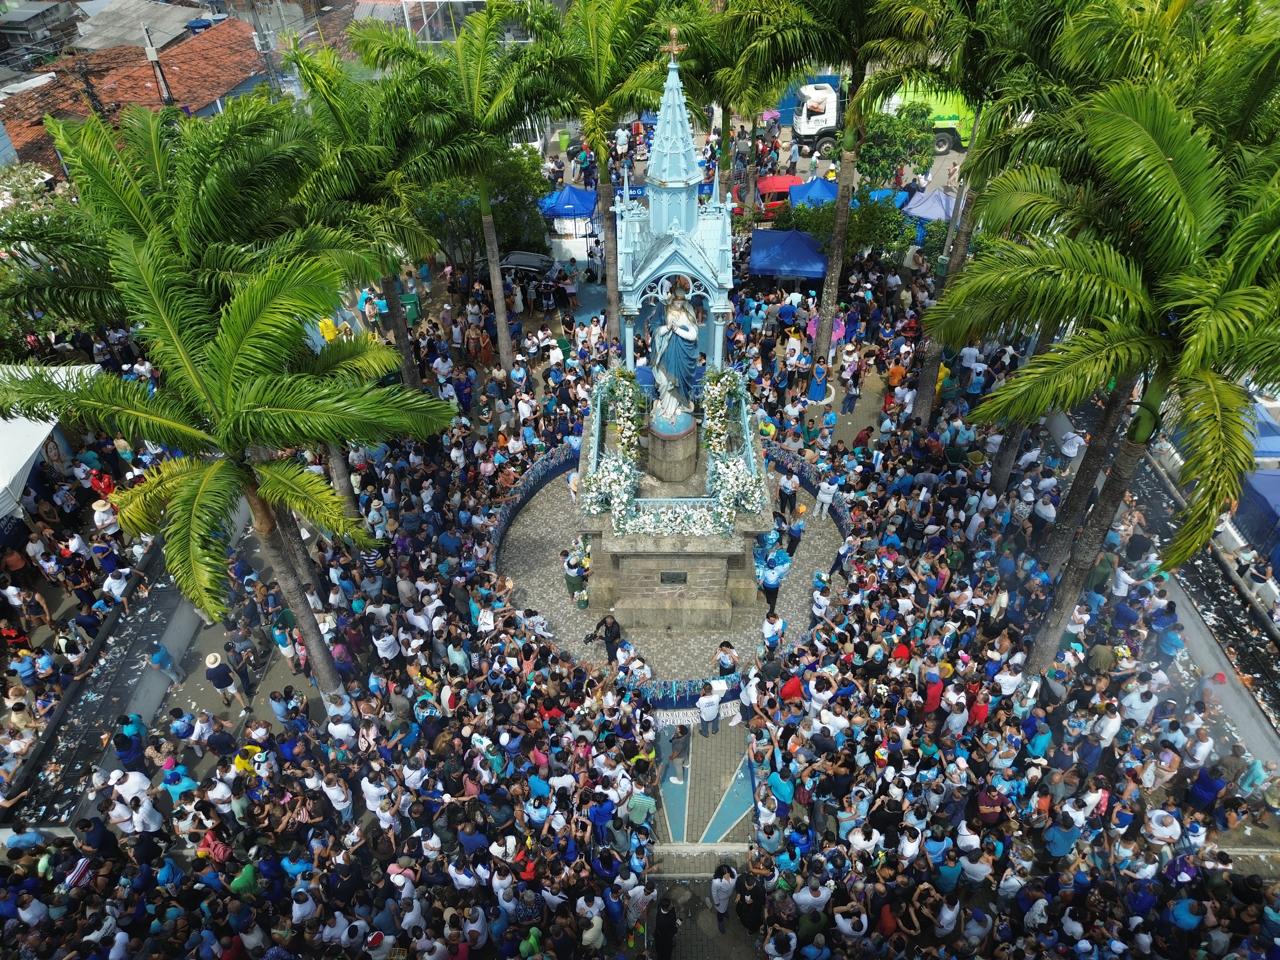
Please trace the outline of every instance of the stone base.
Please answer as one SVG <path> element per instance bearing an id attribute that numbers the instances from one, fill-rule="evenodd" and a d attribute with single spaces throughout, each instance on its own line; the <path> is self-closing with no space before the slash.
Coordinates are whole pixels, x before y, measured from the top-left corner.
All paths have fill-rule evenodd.
<path id="1" fill-rule="evenodd" d="M 651 426 L 649 432 L 647 472 L 660 481 L 679 484 L 693 475 L 698 463 L 698 436 L 697 425 L 692 423 L 681 433 L 673 435 L 661 432 Z"/>

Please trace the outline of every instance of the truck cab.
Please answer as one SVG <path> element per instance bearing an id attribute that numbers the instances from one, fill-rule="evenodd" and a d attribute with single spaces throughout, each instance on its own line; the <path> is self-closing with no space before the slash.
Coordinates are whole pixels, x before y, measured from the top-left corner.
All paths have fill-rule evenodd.
<path id="1" fill-rule="evenodd" d="M 792 125 L 792 138 L 798 142 L 807 155 L 816 152 L 820 157 L 829 159 L 835 150 L 844 116 L 844 104 L 839 88 L 827 82 L 800 85 Z"/>

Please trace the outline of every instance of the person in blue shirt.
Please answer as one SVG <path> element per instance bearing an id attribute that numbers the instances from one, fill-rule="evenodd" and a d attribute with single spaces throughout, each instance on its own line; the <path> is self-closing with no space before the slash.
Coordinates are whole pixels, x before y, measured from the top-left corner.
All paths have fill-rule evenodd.
<path id="1" fill-rule="evenodd" d="M 1043 839 L 1046 850 L 1054 859 L 1067 856 L 1074 848 L 1081 835 L 1081 831 L 1068 816 L 1064 815 L 1045 829 Z"/>

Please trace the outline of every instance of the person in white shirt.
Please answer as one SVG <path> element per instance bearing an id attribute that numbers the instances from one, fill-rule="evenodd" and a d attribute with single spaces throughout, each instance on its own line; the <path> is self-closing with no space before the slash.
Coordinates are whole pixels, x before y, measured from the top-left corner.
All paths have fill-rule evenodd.
<path id="1" fill-rule="evenodd" d="M 701 736 L 705 737 L 719 732 L 719 723 L 721 696 L 715 693 L 711 683 L 703 683 L 702 694 L 696 702 L 696 707 L 699 714 L 699 727 Z"/>
<path id="2" fill-rule="evenodd" d="M 1122 598 L 1128 597 L 1131 587 L 1140 582 L 1132 576 L 1122 566 L 1117 568 L 1114 574 L 1112 582 L 1112 593 L 1113 597 Z"/>

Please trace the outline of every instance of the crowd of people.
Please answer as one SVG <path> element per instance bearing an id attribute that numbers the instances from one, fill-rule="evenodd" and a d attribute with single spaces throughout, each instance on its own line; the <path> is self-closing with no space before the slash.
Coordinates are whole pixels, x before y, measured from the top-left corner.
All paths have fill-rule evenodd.
<path id="1" fill-rule="evenodd" d="M 142 482 L 144 472 L 167 455 L 161 447 L 99 432 L 48 439 L 42 459 L 25 484 L 20 502 L 30 528 L 21 542 L 4 547 L 0 575 L 0 633 L 5 661 L 5 693 L 0 727 L 0 805 L 11 806 L 23 797 L 9 788 L 70 684 L 91 672 L 89 654 L 109 614 L 118 606 L 125 612 L 146 602 L 149 580 L 137 569 L 151 538 L 131 539 L 122 531 L 116 511 L 108 499 L 115 490 Z M 79 333 L 63 346 L 93 359 L 109 375 L 146 382 L 154 388 L 159 375 L 126 330 L 115 329 Z M 62 439 L 73 445 L 64 450 Z"/>
<path id="2" fill-rule="evenodd" d="M 726 353 L 751 384 L 752 416 L 776 466 L 777 530 L 760 545 L 762 590 L 770 563 L 790 566 L 806 525 L 848 516 L 847 537 L 829 564 L 772 588 L 812 591 L 809 623 L 789 625 L 770 609 L 754 654 L 711 654 L 727 680 L 739 675 L 737 731 L 719 733 L 715 693 L 698 701 L 703 735 L 745 736 L 757 787 L 750 856 L 716 871 L 709 897 L 723 929 L 733 916 L 778 960 L 869 958 L 1278 958 L 1280 890 L 1236 871 L 1216 839 L 1245 824 L 1263 830 L 1280 807 L 1277 773 L 1221 731 L 1217 676 L 1187 685 L 1176 668 L 1182 628 L 1135 503 L 1119 519 L 1064 638 L 1035 636 L 1054 587 L 1036 552 L 1050 533 L 1080 439 L 1031 435 L 1005 490 L 992 488 L 991 460 L 1002 438 L 967 424 L 968 412 L 1021 362 L 1014 346 L 975 343 L 948 357 L 939 375 L 940 417 L 927 424 L 914 412 L 921 316 L 933 297 L 929 270 L 911 257 L 905 265 L 855 259 L 829 356 L 814 356 L 816 294 L 741 287 Z M 492 370 L 467 344 L 493 311 L 485 288 L 454 283 L 456 299 L 414 339 L 428 388 L 460 405 L 446 436 L 351 451 L 344 467 L 375 545 L 356 551 L 318 537 L 310 544 L 307 601 L 325 628 L 344 689 L 320 693 L 275 584 L 239 553 L 227 560 L 234 600 L 223 653 L 208 654 L 204 671 L 228 709 L 202 712 L 175 702 L 157 724 L 126 714 L 108 732 L 119 768 L 95 773 L 72 838 L 18 826 L 0 870 L 0 921 L 15 957 L 90 960 L 136 958 L 569 958 L 671 953 L 679 919 L 654 882 L 655 816 L 663 777 L 688 777 L 689 728 L 666 731 L 627 670 L 638 655 L 609 621 L 600 626 L 602 663 L 573 659 L 555 642 L 554 627 L 496 571 L 492 526 L 520 478 L 550 450 L 579 443 L 592 382 L 620 353 L 602 323 L 545 315 L 510 370 Z M 297 675 L 294 684 L 256 693 L 255 662 L 274 649 Z M 119 445 L 102 437 L 76 461 L 114 477 Z M 64 548 L 58 539 L 44 544 L 75 577 L 76 556 L 101 561 L 92 543 Z M 1048 670 L 1026 669 L 1031 641 L 1061 645 Z M 24 698 L 53 681 L 36 657 L 31 682 L 15 667 Z M 869 424 L 847 439 L 839 417 L 853 412 Z M 180 684 L 182 668 L 157 653 L 156 667 Z M 95 531 L 121 559 L 118 528 Z M 88 493 L 58 500 L 85 511 Z"/>

